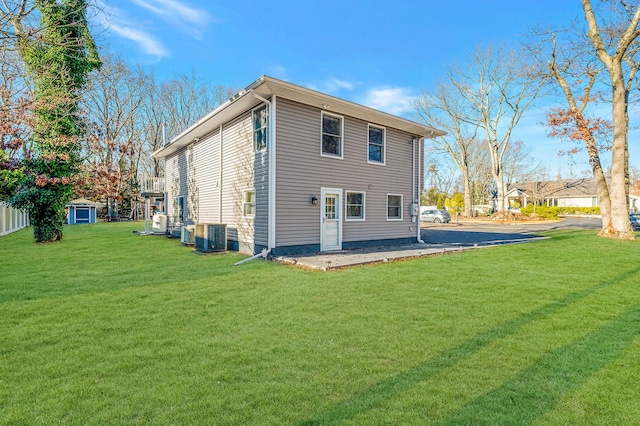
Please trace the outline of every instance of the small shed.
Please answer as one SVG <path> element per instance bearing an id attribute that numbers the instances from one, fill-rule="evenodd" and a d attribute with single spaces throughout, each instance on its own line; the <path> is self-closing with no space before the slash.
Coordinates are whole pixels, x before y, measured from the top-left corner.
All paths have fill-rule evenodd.
<path id="1" fill-rule="evenodd" d="M 96 203 L 86 199 L 81 198 L 79 199 L 73 200 L 66 205 L 68 211 L 67 216 L 67 224 L 89 224 L 96 223 L 97 215 L 97 209 L 102 206 L 100 203 Z"/>

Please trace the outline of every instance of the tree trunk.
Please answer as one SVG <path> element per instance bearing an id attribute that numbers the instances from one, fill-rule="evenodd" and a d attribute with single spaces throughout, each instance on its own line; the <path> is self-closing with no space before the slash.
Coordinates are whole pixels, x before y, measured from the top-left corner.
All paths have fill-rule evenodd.
<path id="1" fill-rule="evenodd" d="M 612 89 L 612 108 L 613 136 L 611 168 L 611 182 L 609 188 L 609 193 L 611 204 L 611 223 L 607 228 L 602 230 L 599 235 L 621 239 L 634 240 L 635 236 L 629 221 L 628 192 L 628 112 L 627 107 L 628 93 L 624 78 L 623 61 L 629 59 L 631 68 L 629 76 L 632 82 L 637 63 L 632 60 L 633 56 L 627 56 L 629 48 L 638 36 L 637 26 L 640 21 L 640 6 L 636 6 L 636 10 L 630 18 L 627 28 L 620 34 L 616 44 L 615 53 L 612 55 L 608 52 L 600 31 L 590 0 L 582 0 L 582 4 L 589 30 L 587 34 L 592 42 L 598 57 L 608 70 Z M 611 35 L 604 31 L 609 38 Z"/>
<path id="2" fill-rule="evenodd" d="M 627 122 L 627 107 L 625 87 L 620 64 L 614 62 L 610 70 L 610 75 L 612 83 L 612 114 L 614 130 L 612 150 L 610 195 L 611 203 L 611 229 L 604 235 L 620 239 L 634 240 L 635 236 L 630 224 L 629 215 L 626 175 L 628 173 L 626 164 L 627 158 L 628 131 Z"/>
<path id="3" fill-rule="evenodd" d="M 491 173 L 493 178 L 496 185 L 497 197 L 497 211 L 499 212 L 505 210 L 504 200 L 505 192 L 505 188 L 503 176 L 501 158 L 498 151 L 498 146 L 488 141 L 491 155 L 492 164 L 492 168 Z"/>
<path id="4" fill-rule="evenodd" d="M 472 201 L 472 196 L 470 176 L 469 167 L 466 161 L 462 161 L 459 165 L 460 170 L 462 174 L 462 178 L 464 190 L 464 213 L 466 217 L 472 217 L 473 208 Z"/>

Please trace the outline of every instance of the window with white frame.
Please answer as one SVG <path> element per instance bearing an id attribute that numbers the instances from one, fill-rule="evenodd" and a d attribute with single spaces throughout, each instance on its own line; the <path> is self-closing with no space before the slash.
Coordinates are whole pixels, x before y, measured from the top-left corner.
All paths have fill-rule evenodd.
<path id="1" fill-rule="evenodd" d="M 402 195 L 392 194 L 387 194 L 387 220 L 402 220 Z"/>
<path id="2" fill-rule="evenodd" d="M 347 191 L 345 196 L 346 202 L 346 220 L 365 220 L 365 192 L 359 192 Z"/>
<path id="3" fill-rule="evenodd" d="M 385 164 L 385 129 L 380 127 L 369 125 L 368 136 L 368 161 L 374 163 Z"/>
<path id="4" fill-rule="evenodd" d="M 177 197 L 174 206 L 174 212 L 175 220 L 181 223 L 185 222 L 184 221 L 184 200 L 185 202 L 184 196 L 179 196 L 181 197 Z"/>
<path id="5" fill-rule="evenodd" d="M 266 148 L 267 144 L 267 110 L 266 105 L 253 111 L 253 129 L 254 151 L 259 151 Z"/>
<path id="6" fill-rule="evenodd" d="M 342 117 L 329 115 L 322 113 L 322 139 L 321 143 L 322 145 L 321 149 L 322 155 L 332 156 L 342 158 L 343 144 L 343 121 Z"/>
<path id="7" fill-rule="evenodd" d="M 256 194 L 254 190 L 243 191 L 243 217 L 255 217 L 256 207 Z"/>

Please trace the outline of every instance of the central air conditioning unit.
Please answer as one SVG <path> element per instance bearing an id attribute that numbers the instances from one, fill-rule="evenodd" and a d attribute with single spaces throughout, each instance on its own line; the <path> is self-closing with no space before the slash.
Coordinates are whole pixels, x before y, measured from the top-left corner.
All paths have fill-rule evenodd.
<path id="1" fill-rule="evenodd" d="M 195 251 L 205 253 L 227 250 L 227 224 L 220 224 L 200 223 L 195 225 Z"/>
<path id="2" fill-rule="evenodd" d="M 184 245 L 188 245 L 193 246 L 195 243 L 195 225 L 190 225 L 188 226 L 182 226 L 181 231 L 181 243 Z"/>

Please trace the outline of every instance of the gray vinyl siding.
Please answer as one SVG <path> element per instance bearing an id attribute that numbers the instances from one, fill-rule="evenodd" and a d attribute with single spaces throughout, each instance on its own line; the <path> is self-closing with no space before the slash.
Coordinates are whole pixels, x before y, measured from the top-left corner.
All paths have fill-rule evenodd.
<path id="1" fill-rule="evenodd" d="M 253 152 L 253 136 L 251 116 L 251 111 L 248 111 L 222 127 L 222 213 L 221 222 L 227 224 L 228 234 L 229 239 L 248 245 L 249 249 L 240 247 L 241 251 L 253 250 L 253 245 L 267 246 L 268 218 L 268 164 L 266 151 Z M 250 190 L 256 191 L 256 215 L 252 218 L 243 216 L 243 193 Z"/>
<path id="2" fill-rule="evenodd" d="M 194 155 L 196 163 L 197 188 L 198 192 L 198 222 L 205 223 L 219 223 L 219 151 L 220 147 L 219 130 L 217 130 L 202 138 L 200 142 L 194 144 Z"/>
<path id="3" fill-rule="evenodd" d="M 241 251 L 252 251 L 254 245 L 267 246 L 268 228 L 268 162 L 266 150 L 258 153 L 253 153 L 253 136 L 250 110 L 230 122 L 222 126 L 222 142 L 219 129 L 201 137 L 200 141 L 191 145 L 193 150 L 194 166 L 190 172 L 187 159 L 189 148 L 181 150 L 166 159 L 166 179 L 168 199 L 167 209 L 170 221 L 175 217 L 174 198 L 181 196 L 185 197 L 185 219 L 191 216 L 194 220 L 185 220 L 185 224 L 200 223 L 223 223 L 227 225 L 228 240 L 239 242 Z M 256 214 L 254 218 L 243 217 L 243 191 L 254 190 L 256 194 Z M 192 200 L 196 190 L 195 202 L 189 204 L 186 200 Z"/>
<path id="4" fill-rule="evenodd" d="M 342 210 L 343 242 L 416 237 L 417 231 L 416 224 L 411 222 L 410 205 L 412 201 L 412 134 L 386 127 L 386 165 L 368 164 L 368 124 L 374 124 L 344 115 L 343 159 L 321 157 L 321 110 L 278 97 L 277 103 L 276 226 L 276 246 L 320 244 L 320 202 L 317 206 L 310 203 L 311 195 L 320 198 L 321 187 L 342 189 Z M 344 221 L 345 191 L 366 192 L 365 221 Z M 403 194 L 403 217 L 401 221 L 390 221 L 386 219 L 387 205 L 387 194 Z"/>
<path id="5" fill-rule="evenodd" d="M 187 166 L 186 149 L 181 149 L 171 156 L 166 158 L 165 163 L 165 173 L 167 197 L 167 201 L 168 223 L 170 227 L 177 227 L 183 225 L 188 224 L 188 207 L 186 202 L 187 192 Z M 180 197 L 185 197 L 183 213 L 183 222 L 177 216 L 176 201 Z"/>
<path id="6" fill-rule="evenodd" d="M 251 122 L 249 113 L 246 113 L 223 127 L 222 202 L 222 222 L 227 224 L 228 238 L 235 241 L 243 241 L 249 244 L 253 244 L 253 232 L 254 218 L 242 218 L 243 198 L 243 191 L 252 189 L 254 180 L 253 175 L 253 162 L 251 158 Z"/>

